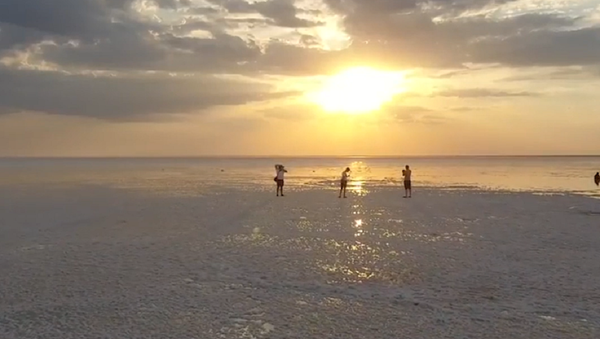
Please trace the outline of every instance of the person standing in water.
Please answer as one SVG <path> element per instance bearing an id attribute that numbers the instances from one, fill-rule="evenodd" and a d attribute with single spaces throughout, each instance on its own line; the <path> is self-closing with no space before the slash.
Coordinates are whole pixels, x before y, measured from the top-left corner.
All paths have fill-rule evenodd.
<path id="1" fill-rule="evenodd" d="M 410 165 L 406 165 L 404 170 L 402 171 L 403 179 L 404 184 L 405 194 L 404 198 L 411 198 L 412 194 L 411 180 L 411 176 L 412 172 L 409 166 Z"/>
<path id="2" fill-rule="evenodd" d="M 597 186 L 600 186 L 600 172 L 597 172 L 594 177 L 594 181 Z"/>
<path id="3" fill-rule="evenodd" d="M 277 184 L 277 196 L 279 197 L 281 193 L 282 198 L 284 196 L 283 192 L 284 182 L 284 174 L 288 172 L 287 171 L 283 165 L 275 165 L 276 173 L 275 180 Z"/>
<path id="4" fill-rule="evenodd" d="M 346 198 L 346 191 L 347 185 L 349 178 L 350 168 L 348 167 L 342 172 L 340 184 L 340 189 L 339 198 L 341 198 L 343 192 L 343 197 Z"/>

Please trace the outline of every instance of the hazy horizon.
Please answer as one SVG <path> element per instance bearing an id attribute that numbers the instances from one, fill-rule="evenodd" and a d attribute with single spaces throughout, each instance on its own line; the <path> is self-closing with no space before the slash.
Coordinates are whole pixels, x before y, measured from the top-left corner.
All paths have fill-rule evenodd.
<path id="1" fill-rule="evenodd" d="M 600 157 L 600 154 L 467 154 L 429 155 L 418 154 L 412 155 L 309 155 L 262 155 L 258 154 L 238 155 L 182 155 L 128 156 L 63 156 L 0 156 L 0 159 L 278 159 L 357 159 L 391 159 L 414 158 L 593 158 Z"/>

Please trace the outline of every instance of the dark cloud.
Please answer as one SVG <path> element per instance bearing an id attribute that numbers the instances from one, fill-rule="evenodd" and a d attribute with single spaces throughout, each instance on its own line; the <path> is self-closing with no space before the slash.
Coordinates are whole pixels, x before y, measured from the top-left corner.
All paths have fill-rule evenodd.
<path id="1" fill-rule="evenodd" d="M 153 2 L 161 8 L 172 9 L 177 9 L 183 7 L 189 7 L 193 5 L 193 2 L 190 0 L 153 0 Z"/>
<path id="2" fill-rule="evenodd" d="M 591 27 L 565 31 L 553 31 L 545 30 L 533 32 L 525 35 L 516 35 L 504 38 L 486 40 L 478 44 L 476 48 L 471 49 L 474 61 L 488 63 L 499 63 L 514 66 L 560 66 L 591 65 L 600 64 L 600 27 Z"/>
<path id="3" fill-rule="evenodd" d="M 369 16 L 374 15 L 388 15 L 392 14 L 418 10 L 426 6 L 434 10 L 435 13 L 459 12 L 471 9 L 477 9 L 492 5 L 499 5 L 519 0 L 324 0 L 329 7 L 340 14 L 351 14 L 364 13 Z"/>
<path id="4" fill-rule="evenodd" d="M 7 54 L 9 50 L 25 48 L 30 44 L 39 42 L 43 38 L 43 34 L 37 31 L 0 22 L 0 58 L 3 54 Z"/>
<path id="5" fill-rule="evenodd" d="M 501 80 L 503 81 L 511 82 L 530 81 L 575 81 L 582 80 L 588 82 L 591 80 L 597 80 L 600 75 L 600 65 L 592 65 L 590 66 L 562 67 L 549 67 L 537 68 L 535 72 L 526 73 L 526 74 L 510 76 Z"/>
<path id="6" fill-rule="evenodd" d="M 184 9 L 184 14 L 197 15 L 205 16 L 208 15 L 215 15 L 220 13 L 222 12 L 218 9 L 213 7 L 188 7 Z"/>
<path id="7" fill-rule="evenodd" d="M 140 75 L 116 76 L 70 75 L 62 72 L 20 71 L 0 67 L 0 112 L 30 111 L 56 114 L 75 115 L 116 120 L 126 120 L 139 115 L 200 112 L 209 107 L 224 105 L 239 105 L 252 102 L 279 98 L 297 94 L 290 92 L 273 92 L 270 86 L 208 76 L 188 76 Z"/>
<path id="8" fill-rule="evenodd" d="M 33 5 L 39 1 L 48 4 L 41 0 L 25 0 L 25 6 L 18 7 L 18 1 L 9 0 L 1 3 L 4 10 L 0 16 L 0 51 L 4 48 L 4 55 L 8 54 L 8 50 L 45 40 L 51 40 L 54 44 L 46 44 L 40 48 L 42 54 L 29 56 L 33 62 L 37 58 L 69 68 L 125 70 L 155 70 L 197 72 L 211 71 L 240 73 L 259 56 L 260 50 L 256 43 L 225 33 L 228 24 L 233 27 L 240 22 L 212 22 L 204 20 L 192 19 L 178 25 L 170 26 L 138 21 L 129 9 L 132 1 L 118 0 L 86 0 L 76 1 L 77 5 L 69 7 L 69 11 L 60 14 L 54 6 L 48 7 L 48 16 L 61 17 L 61 23 L 57 24 L 52 20 L 35 20 L 47 7 Z M 165 1 L 158 4 L 167 8 L 183 6 L 189 2 L 183 1 Z M 195 30 L 205 30 L 211 37 L 193 37 L 185 35 Z M 62 6 L 70 6 L 72 0 L 59 0 Z M 6 15 L 18 8 L 20 15 Z"/>
<path id="9" fill-rule="evenodd" d="M 127 69 L 134 70 L 147 69 L 151 70 L 162 69 L 160 65 L 164 64 L 171 52 L 155 42 L 154 37 L 147 32 L 139 32 L 127 30 L 117 34 L 111 35 L 110 38 L 89 42 L 78 42 L 74 44 L 67 42 L 57 44 L 45 45 L 41 47 L 41 59 L 70 68 L 99 69 Z"/>
<path id="10" fill-rule="evenodd" d="M 153 70 L 191 72 L 240 73 L 246 68 L 244 64 L 253 61 L 258 58 L 261 52 L 259 47 L 253 42 L 244 40 L 239 37 L 213 31 L 213 36 L 206 38 L 179 36 L 170 33 L 166 33 L 160 36 L 160 41 L 150 34 L 145 36 L 124 34 L 116 36 L 109 40 L 100 41 L 95 43 L 74 45 L 67 43 L 59 45 L 47 45 L 42 47 L 43 59 L 64 66 L 93 69 L 134 70 Z"/>
<path id="11" fill-rule="evenodd" d="M 2 0 L 0 4 L 0 50 L 6 55 L 10 49 L 40 42 L 45 40 L 54 41 L 54 46 L 44 48 L 42 58 L 67 65 L 82 63 L 80 59 L 88 60 L 83 64 L 93 65 L 95 61 L 103 61 L 108 58 L 107 64 L 114 65 L 121 64 L 132 65 L 132 58 L 161 58 L 160 48 L 153 43 L 152 30 L 158 31 L 162 30 L 161 25 L 139 21 L 131 14 L 130 7 L 134 0 L 56 0 L 51 2 L 39 0 Z M 78 50 L 70 54 L 74 49 Z"/>
<path id="12" fill-rule="evenodd" d="M 258 13 L 268 19 L 270 23 L 276 26 L 294 28 L 310 27 L 319 25 L 322 23 L 299 18 L 297 14 L 301 13 L 295 5 L 295 0 L 271 0 L 256 2 L 250 2 L 242 0 L 207 0 L 211 3 L 219 6 L 231 13 L 244 13 L 248 14 L 253 13 Z"/>
<path id="13" fill-rule="evenodd" d="M 40 38 L 57 38 L 76 39 L 86 41 L 93 41 L 99 39 L 106 39 L 123 32 L 138 33 L 154 28 L 158 29 L 159 26 L 140 22 L 131 15 L 131 5 L 135 0 L 54 0 L 50 2 L 42 0 L 1 0 L 0 5 L 0 24 L 7 25 L 37 32 Z"/>
<path id="14" fill-rule="evenodd" d="M 513 1 L 468 0 L 326 0 L 330 7 L 344 17 L 344 27 L 353 39 L 354 52 L 375 63 L 399 67 L 429 67 L 452 68 L 468 62 L 475 63 L 497 63 L 513 66 L 526 66 L 546 64 L 600 63 L 598 35 L 595 29 L 577 28 L 578 18 L 567 17 L 556 14 L 528 14 L 504 18 L 496 18 L 482 15 L 457 18 L 457 15 L 467 10 L 496 5 Z"/>
<path id="15" fill-rule="evenodd" d="M 304 34 L 300 36 L 299 43 L 304 47 L 319 47 L 320 43 L 317 37 L 310 35 Z"/>
<path id="16" fill-rule="evenodd" d="M 320 25 L 321 23 L 298 18 L 298 11 L 294 4 L 295 0 L 268 0 L 270 1 L 258 2 L 253 5 L 260 14 L 272 20 L 275 25 L 282 27 L 298 28 L 303 27 L 310 27 Z"/>
<path id="17" fill-rule="evenodd" d="M 46 33 L 67 36 L 76 34 L 81 35 L 86 35 L 96 31 L 103 22 L 108 16 L 111 8 L 106 5 L 102 5 L 102 1 L 80 0 L 55 0 L 51 2 L 47 1 L 33 0 L 4 0 L 0 2 L 0 22 L 6 24 Z"/>
<path id="18" fill-rule="evenodd" d="M 556 29 L 573 25 L 577 20 L 553 15 L 530 14 L 499 20 L 493 20 L 484 16 L 435 22 L 432 16 L 422 12 L 411 12 L 381 17 L 369 17 L 361 12 L 347 17 L 345 23 L 347 30 L 353 37 L 355 53 L 360 53 L 379 63 L 408 67 L 457 67 L 467 62 L 478 63 L 493 62 L 513 64 L 514 58 L 509 58 L 511 37 L 520 41 L 537 40 L 538 31 L 553 35 Z M 536 58 L 529 58 L 528 53 L 521 53 L 520 56 L 529 60 L 530 64 L 536 64 Z M 590 54 L 571 49 L 568 53 L 561 53 L 563 59 L 565 54 Z M 494 47 L 494 52 L 489 51 Z"/>
<path id="19" fill-rule="evenodd" d="M 206 0 L 210 3 L 221 7 L 231 13 L 238 13 L 236 14 L 245 13 L 252 13 L 256 11 L 250 2 L 242 0 Z"/>

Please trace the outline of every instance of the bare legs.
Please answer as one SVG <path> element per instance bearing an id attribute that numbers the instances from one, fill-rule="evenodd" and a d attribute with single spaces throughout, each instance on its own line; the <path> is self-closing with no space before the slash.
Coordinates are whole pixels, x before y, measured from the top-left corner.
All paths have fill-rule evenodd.
<path id="1" fill-rule="evenodd" d="M 411 198 L 412 196 L 412 186 L 410 181 L 405 181 L 404 183 L 405 193 L 404 198 Z"/>
<path id="2" fill-rule="evenodd" d="M 346 186 L 348 186 L 344 183 L 342 183 L 341 186 L 339 196 L 340 199 L 342 197 L 342 193 L 343 193 L 343 197 L 346 198 L 347 198 L 346 195 Z"/>
<path id="3" fill-rule="evenodd" d="M 277 196 L 284 196 L 283 191 L 283 186 L 284 186 L 283 182 L 278 182 L 277 185 Z"/>

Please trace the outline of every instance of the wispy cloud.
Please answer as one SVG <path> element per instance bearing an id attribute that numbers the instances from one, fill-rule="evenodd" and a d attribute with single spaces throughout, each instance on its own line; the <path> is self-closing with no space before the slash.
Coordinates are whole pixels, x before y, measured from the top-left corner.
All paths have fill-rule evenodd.
<path id="1" fill-rule="evenodd" d="M 497 97 L 534 97 L 542 95 L 541 93 L 522 91 L 510 91 L 487 89 L 482 89 L 477 88 L 473 89 L 456 89 L 446 90 L 434 93 L 433 96 L 451 97 L 464 98 L 474 98 Z"/>

